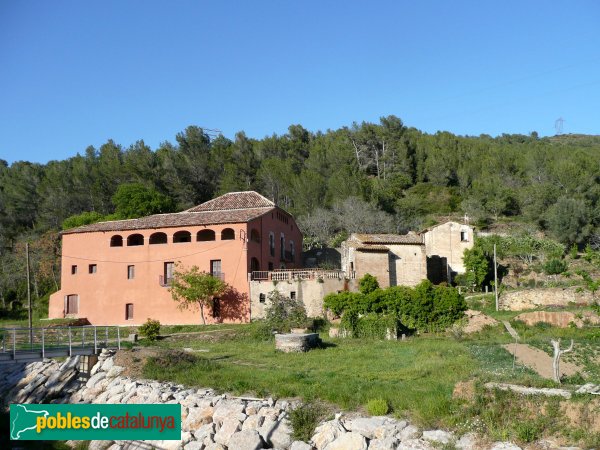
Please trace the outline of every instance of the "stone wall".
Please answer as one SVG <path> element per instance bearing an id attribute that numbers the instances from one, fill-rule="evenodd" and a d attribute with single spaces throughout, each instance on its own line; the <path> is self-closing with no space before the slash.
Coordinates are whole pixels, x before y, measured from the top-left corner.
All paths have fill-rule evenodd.
<path id="1" fill-rule="evenodd" d="M 323 299 L 325 295 L 345 290 L 354 290 L 356 284 L 355 280 L 322 278 L 320 282 L 319 279 L 301 280 L 292 280 L 280 281 L 275 283 L 271 281 L 250 281 L 251 305 L 251 320 L 260 319 L 265 317 L 265 310 L 269 305 L 268 294 L 274 290 L 287 297 L 291 297 L 293 292 L 297 299 L 303 302 L 309 317 L 320 317 L 324 316 L 323 305 Z M 261 300 L 261 294 L 264 295 L 264 304 Z"/>
<path id="2" fill-rule="evenodd" d="M 535 289 L 512 291 L 502 293 L 500 300 L 503 309 L 517 311 L 541 307 L 558 306 L 567 306 L 570 304 L 592 304 L 592 295 L 588 291 L 579 292 L 575 286 L 568 288 L 553 288 Z"/>
<path id="3" fill-rule="evenodd" d="M 448 265 L 451 271 L 459 274 L 465 272 L 463 257 L 464 250 L 472 248 L 474 244 L 473 227 L 455 222 L 446 222 L 446 223 L 436 226 L 430 228 L 423 233 L 427 256 L 431 257 L 435 255 L 446 259 Z"/>
<path id="4" fill-rule="evenodd" d="M 133 379 L 121 375 L 124 368 L 114 364 L 114 352 L 103 350 L 88 379 L 82 379 L 78 370 L 81 357 L 73 357 L 62 363 L 51 360 L 28 364 L 0 365 L 0 396 L 6 409 L 10 403 L 87 403 L 110 404 L 142 404 L 149 403 L 180 404 L 182 409 L 182 428 L 181 439 L 177 441 L 90 441 L 88 448 L 94 450 L 126 450 L 155 448 L 165 450 L 256 450 L 267 448 L 286 450 L 432 450 L 445 446 L 461 449 L 521 450 L 518 446 L 508 443 L 485 444 L 473 432 L 460 437 L 451 432 L 440 430 L 422 430 L 406 421 L 388 417 L 362 417 L 356 414 L 336 414 L 335 419 L 323 422 L 316 428 L 309 442 L 293 441 L 289 412 L 301 404 L 297 401 L 236 397 L 226 394 L 218 394 L 211 389 L 186 387 L 175 383 Z M 76 447 L 78 442 L 68 441 L 70 447 Z"/>

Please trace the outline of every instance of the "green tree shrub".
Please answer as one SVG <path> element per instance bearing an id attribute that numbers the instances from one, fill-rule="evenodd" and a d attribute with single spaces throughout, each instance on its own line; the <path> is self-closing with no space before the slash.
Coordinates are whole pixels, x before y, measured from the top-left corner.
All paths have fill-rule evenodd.
<path id="1" fill-rule="evenodd" d="M 105 216 L 95 211 L 90 211 L 68 217 L 63 221 L 62 225 L 62 229 L 65 230 L 99 222 L 105 219 Z"/>
<path id="2" fill-rule="evenodd" d="M 359 291 L 363 294 L 368 294 L 379 288 L 379 284 L 376 277 L 368 273 L 359 280 Z"/>
<path id="3" fill-rule="evenodd" d="M 153 188 L 149 188 L 140 183 L 121 184 L 112 198 L 112 202 L 115 207 L 115 215 L 120 219 L 125 219 L 142 217 L 154 214 L 173 212 L 175 209 L 175 204 L 172 199 L 160 193 Z"/>
<path id="4" fill-rule="evenodd" d="M 283 295 L 279 292 L 274 290 L 268 294 L 267 299 L 268 305 L 265 310 L 265 321 L 271 329 L 281 332 L 289 332 L 291 328 L 301 328 L 307 326 L 309 322 L 304 305 L 299 299 L 292 299 Z"/>
<path id="5" fill-rule="evenodd" d="M 567 261 L 556 259 L 551 259 L 545 263 L 543 267 L 546 274 L 551 275 L 555 275 L 560 274 L 566 271 L 568 267 Z"/>
<path id="6" fill-rule="evenodd" d="M 157 339 L 160 334 L 160 329 L 161 325 L 159 321 L 148 318 L 146 322 L 138 328 L 138 330 L 142 336 L 146 337 L 149 341 L 153 341 L 157 340 Z"/>
<path id="7" fill-rule="evenodd" d="M 311 403 L 306 403 L 297 407 L 290 411 L 289 418 L 292 429 L 292 439 L 306 442 L 310 441 L 316 427 L 323 418 L 325 414 L 325 409 L 317 404 Z"/>
<path id="8" fill-rule="evenodd" d="M 375 398 L 377 399 L 372 399 L 367 402 L 366 408 L 369 414 L 373 416 L 381 416 L 386 415 L 389 411 L 389 405 L 386 399 L 380 398 Z"/>

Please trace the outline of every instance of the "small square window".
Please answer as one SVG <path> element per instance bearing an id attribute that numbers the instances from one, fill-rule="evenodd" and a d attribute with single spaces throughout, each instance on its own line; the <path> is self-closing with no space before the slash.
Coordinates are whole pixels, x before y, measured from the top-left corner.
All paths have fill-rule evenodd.
<path id="1" fill-rule="evenodd" d="M 291 291 L 290 294 L 290 298 L 291 300 L 295 300 L 296 298 L 296 293 L 295 291 Z"/>
<path id="2" fill-rule="evenodd" d="M 263 293 L 262 292 L 259 296 L 259 302 L 264 304 L 266 300 L 266 295 Z"/>
<path id="3" fill-rule="evenodd" d="M 135 266 L 133 265 L 128 265 L 127 268 L 127 278 L 130 279 L 134 279 L 135 275 Z"/>
<path id="4" fill-rule="evenodd" d="M 95 274 L 97 271 L 97 265 L 95 264 L 89 264 L 88 270 L 89 274 Z"/>
<path id="5" fill-rule="evenodd" d="M 461 231 L 461 242 L 468 242 L 468 232 L 466 231 Z"/>
<path id="6" fill-rule="evenodd" d="M 72 265 L 71 268 L 71 274 L 73 275 L 77 274 L 77 265 Z"/>

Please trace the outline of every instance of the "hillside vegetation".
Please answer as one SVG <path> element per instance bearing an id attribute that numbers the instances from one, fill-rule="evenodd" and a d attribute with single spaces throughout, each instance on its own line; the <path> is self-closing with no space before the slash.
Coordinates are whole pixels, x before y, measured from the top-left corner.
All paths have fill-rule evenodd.
<path id="1" fill-rule="evenodd" d="M 251 189 L 259 191 L 296 216 L 306 236 L 306 246 L 338 243 L 350 232 L 402 232 L 433 223 L 443 217 L 469 215 L 480 228 L 508 221 L 530 231 L 540 230 L 569 247 L 574 243 L 582 247 L 598 237 L 600 222 L 600 137 L 571 135 L 540 139 L 537 134 L 465 137 L 443 132 L 428 134 L 406 126 L 396 116 L 382 117 L 379 124 L 363 123 L 324 132 L 311 133 L 298 124 L 290 126 L 287 134 L 250 140 L 242 131 L 232 140 L 219 136 L 213 139 L 194 125 L 176 135 L 174 143 L 165 141 L 155 150 L 139 141 L 126 149 L 110 140 L 99 148 L 90 147 L 70 159 L 40 164 L 19 161 L 10 165 L 0 159 L 0 305 L 25 298 L 24 241 L 31 242 L 34 298 L 40 297 L 57 288 L 59 277 L 59 229 L 100 220 L 131 217 L 160 212 L 176 211 L 203 202 L 221 193 Z"/>

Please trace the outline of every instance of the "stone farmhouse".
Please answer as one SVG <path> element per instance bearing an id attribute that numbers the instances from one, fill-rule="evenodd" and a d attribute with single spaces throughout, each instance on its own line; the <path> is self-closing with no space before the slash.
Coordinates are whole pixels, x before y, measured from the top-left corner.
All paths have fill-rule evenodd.
<path id="1" fill-rule="evenodd" d="M 159 214 L 137 219 L 101 222 L 68 230 L 62 233 L 62 262 L 61 289 L 50 297 L 49 318 L 75 317 L 86 318 L 94 325 L 140 325 L 148 318 L 158 319 L 163 324 L 201 324 L 199 310 L 179 310 L 168 289 L 177 262 L 186 267 L 197 266 L 201 270 L 225 280 L 232 288 L 223 298 L 215 299 L 209 311 L 205 311 L 208 323 L 231 322 L 248 322 L 251 317 L 249 280 L 253 271 L 300 268 L 302 259 L 302 235 L 292 216 L 255 191 L 229 193 L 179 213 Z"/>

